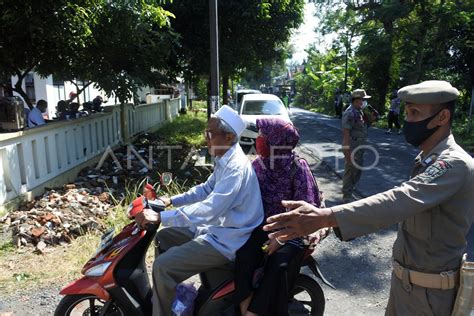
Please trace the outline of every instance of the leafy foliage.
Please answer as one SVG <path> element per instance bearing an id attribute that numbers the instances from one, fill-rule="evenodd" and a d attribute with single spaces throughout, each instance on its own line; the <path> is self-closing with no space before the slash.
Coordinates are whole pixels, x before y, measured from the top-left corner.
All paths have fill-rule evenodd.
<path id="1" fill-rule="evenodd" d="M 219 18 L 219 44 L 220 70 L 223 77 L 234 77 L 244 72 L 256 71 L 260 73 L 269 65 L 277 61 L 283 60 L 288 56 L 287 44 L 292 30 L 297 28 L 302 22 L 304 4 L 303 0 L 260 1 L 248 0 L 227 0 L 218 2 Z M 209 30 L 209 15 L 208 0 L 182 0 L 163 6 L 177 17 L 170 22 L 173 28 L 180 36 L 180 48 L 177 53 L 184 66 L 184 77 L 189 79 L 208 76 L 210 65 L 209 51 L 210 47 Z"/>
<path id="2" fill-rule="evenodd" d="M 466 113 L 471 90 L 474 80 L 474 2 L 449 0 L 435 2 L 426 0 L 414 1 L 346 1 L 330 7 L 326 1 L 316 0 L 317 14 L 322 21 L 317 30 L 322 34 L 337 32 L 338 36 L 333 45 L 333 49 L 326 53 L 310 54 L 307 64 L 319 63 L 321 58 L 326 59 L 326 71 L 333 72 L 333 68 L 345 66 L 344 56 L 348 56 L 348 73 L 347 86 L 340 77 L 336 83 L 332 77 L 318 79 L 325 81 L 331 95 L 338 87 L 350 91 L 357 88 L 364 88 L 373 96 L 372 105 L 382 112 L 386 109 L 391 91 L 405 85 L 431 79 L 448 80 L 462 92 L 459 104 L 462 112 Z M 324 84 L 319 83 L 314 88 L 315 95 Z M 310 77 L 315 74 L 310 71 L 305 75 Z M 351 72 L 351 63 L 356 72 Z M 313 53 L 315 48 L 308 48 Z M 329 60 L 335 60 L 333 65 Z M 299 82 L 305 83 L 308 79 Z"/>
<path id="3" fill-rule="evenodd" d="M 32 70 L 44 75 L 52 74 L 66 80 L 78 79 L 95 83 L 109 94 L 114 93 L 122 103 L 131 98 L 139 86 L 161 82 L 174 75 L 169 70 L 177 67 L 168 67 L 175 62 L 174 48 L 177 44 L 177 35 L 171 31 L 169 20 L 173 15 L 157 5 L 157 1 L 145 0 L 128 1 L 84 0 L 25 1 L 3 0 L 0 4 L 0 29 L 2 36 L 0 40 L 0 77 L 4 78 L 15 74 L 20 79 L 14 88 L 31 107 L 31 102 L 21 86 L 25 76 Z"/>

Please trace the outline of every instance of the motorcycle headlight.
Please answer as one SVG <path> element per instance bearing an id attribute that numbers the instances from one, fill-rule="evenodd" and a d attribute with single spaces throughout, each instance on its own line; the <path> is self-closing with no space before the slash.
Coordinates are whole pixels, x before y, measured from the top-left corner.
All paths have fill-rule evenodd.
<path id="1" fill-rule="evenodd" d="M 100 264 L 93 267 L 85 271 L 84 275 L 93 277 L 97 277 L 102 276 L 111 264 L 113 262 L 107 262 Z"/>

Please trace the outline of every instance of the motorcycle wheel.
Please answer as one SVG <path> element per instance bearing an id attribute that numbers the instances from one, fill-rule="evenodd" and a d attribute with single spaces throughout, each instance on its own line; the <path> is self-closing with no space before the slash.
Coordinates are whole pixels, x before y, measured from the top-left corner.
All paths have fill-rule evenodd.
<path id="1" fill-rule="evenodd" d="M 294 316 L 306 315 L 317 316 L 322 316 L 324 312 L 325 306 L 325 300 L 324 293 L 321 287 L 315 280 L 310 277 L 306 275 L 300 274 L 297 279 L 294 286 L 292 295 L 292 299 L 289 303 L 289 315 Z"/>
<path id="2" fill-rule="evenodd" d="M 125 313 L 113 302 L 108 302 L 103 300 L 98 297 L 93 295 L 84 294 L 82 295 L 67 295 L 62 298 L 55 311 L 55 316 L 86 316 L 99 315 L 102 311 L 105 306 L 107 309 L 104 315 L 111 316 L 125 316 Z"/>

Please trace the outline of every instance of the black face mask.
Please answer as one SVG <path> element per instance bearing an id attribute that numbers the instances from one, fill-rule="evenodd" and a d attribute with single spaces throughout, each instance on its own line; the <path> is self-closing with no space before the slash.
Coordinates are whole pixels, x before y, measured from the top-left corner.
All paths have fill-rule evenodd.
<path id="1" fill-rule="evenodd" d="M 416 122 L 404 122 L 403 131 L 406 141 L 410 144 L 416 147 L 420 145 L 434 133 L 435 133 L 439 126 L 428 130 L 427 126 L 431 120 L 439 114 L 442 110 L 424 120 Z"/>

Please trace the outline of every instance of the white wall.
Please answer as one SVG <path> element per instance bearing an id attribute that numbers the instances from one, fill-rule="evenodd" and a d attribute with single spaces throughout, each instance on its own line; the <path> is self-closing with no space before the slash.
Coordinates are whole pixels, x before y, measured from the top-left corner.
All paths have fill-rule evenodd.
<path id="1" fill-rule="evenodd" d="M 0 205 L 21 195 L 31 191 L 45 183 L 78 166 L 103 154 L 108 147 L 113 147 L 121 142 L 124 134 L 120 122 L 120 107 L 114 106 L 104 112 L 73 120 L 52 122 L 20 132 L 0 134 Z M 166 121 L 171 120 L 178 115 L 179 105 L 179 99 L 173 99 L 154 104 L 147 104 L 134 107 L 129 105 L 125 106 L 128 134 L 132 136 L 158 127 Z"/>

